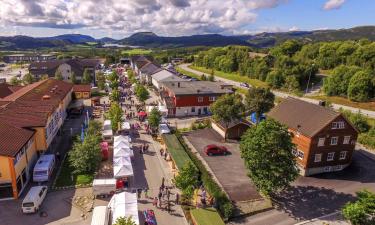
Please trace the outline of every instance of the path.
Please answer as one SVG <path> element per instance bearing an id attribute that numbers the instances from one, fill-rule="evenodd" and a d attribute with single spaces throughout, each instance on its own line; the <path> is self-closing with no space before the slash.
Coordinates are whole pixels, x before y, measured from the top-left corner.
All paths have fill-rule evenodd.
<path id="1" fill-rule="evenodd" d="M 341 108 L 345 110 L 348 110 L 354 113 L 360 112 L 362 114 L 372 118 L 375 118 L 375 111 L 366 110 L 347 106 L 342 105 L 333 103 L 332 105 L 333 109 L 338 110 Z M 319 104 L 319 100 L 311 99 L 302 97 L 298 97 L 290 94 L 278 91 L 272 90 L 272 91 L 277 97 L 286 98 L 290 96 L 308 102 L 315 104 Z M 189 65 L 191 64 L 180 64 L 182 65 L 178 66 L 187 71 L 194 73 L 198 75 L 204 74 L 209 77 L 209 74 L 198 71 L 190 68 Z M 216 76 L 215 75 L 215 79 L 218 81 L 222 81 L 235 86 L 237 87 L 244 88 L 240 86 L 240 82 L 238 82 L 223 78 Z"/>

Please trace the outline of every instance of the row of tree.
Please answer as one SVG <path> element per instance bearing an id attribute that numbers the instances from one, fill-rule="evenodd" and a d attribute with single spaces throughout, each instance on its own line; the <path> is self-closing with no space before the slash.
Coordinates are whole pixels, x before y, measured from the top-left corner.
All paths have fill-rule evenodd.
<path id="1" fill-rule="evenodd" d="M 123 121 L 123 113 L 124 113 L 121 106 L 119 102 L 120 102 L 121 94 L 119 90 L 120 79 L 118 74 L 115 70 L 108 77 L 109 82 L 110 80 L 110 87 L 112 90 L 110 98 L 111 101 L 111 105 L 107 115 L 107 117 L 111 120 L 112 130 L 116 132 L 120 129 L 120 126 Z"/>

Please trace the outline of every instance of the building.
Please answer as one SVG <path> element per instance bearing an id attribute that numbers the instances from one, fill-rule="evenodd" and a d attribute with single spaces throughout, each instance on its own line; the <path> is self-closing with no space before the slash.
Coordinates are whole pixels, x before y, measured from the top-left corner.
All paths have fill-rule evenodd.
<path id="1" fill-rule="evenodd" d="M 224 138 L 239 140 L 244 133 L 251 127 L 251 125 L 248 121 L 244 120 L 234 120 L 229 123 L 230 124 L 225 124 L 224 122 L 220 121 L 218 122 L 212 121 L 211 126 L 212 124 L 212 128 Z"/>
<path id="2" fill-rule="evenodd" d="M 72 98 L 73 85 L 69 83 L 52 79 L 46 79 L 26 86 L 0 99 L 0 195 L 0 199 L 18 198 L 31 177 L 32 169 L 40 155 L 50 148 L 53 141 L 56 135 L 60 129 L 67 115 L 66 110 Z"/>
<path id="3" fill-rule="evenodd" d="M 24 86 L 16 86 L 5 83 L 0 83 L 0 99 L 3 98 L 4 98 L 9 95 L 10 95 L 23 87 Z"/>
<path id="4" fill-rule="evenodd" d="M 152 82 L 152 75 L 162 70 L 159 65 L 155 64 L 156 63 L 149 62 L 140 68 L 138 74 L 140 78 L 141 82 L 149 84 L 153 83 Z"/>
<path id="5" fill-rule="evenodd" d="M 279 104 L 268 113 L 268 117 L 272 118 L 287 126 L 289 130 L 293 135 L 293 141 L 296 145 L 296 149 L 292 150 L 295 156 L 302 175 L 307 176 L 320 173 L 335 171 L 339 171 L 348 166 L 351 162 L 354 149 L 357 138 L 358 132 L 348 120 L 341 114 L 327 108 L 290 97 Z"/>
<path id="6" fill-rule="evenodd" d="M 151 82 L 154 87 L 158 90 L 161 89 L 163 81 L 164 82 L 182 82 L 187 81 L 179 77 L 171 72 L 167 70 L 162 69 L 155 73 L 151 75 Z"/>
<path id="7" fill-rule="evenodd" d="M 45 54 L 33 55 L 17 54 L 13 54 L 11 55 L 7 55 L 3 56 L 3 61 L 7 63 L 13 63 L 26 62 L 24 63 L 31 62 L 37 62 L 44 61 L 55 60 L 56 59 L 56 55 L 52 54 Z"/>
<path id="8" fill-rule="evenodd" d="M 136 55 L 138 56 L 132 56 L 130 59 L 130 63 L 132 70 L 136 73 L 134 74 L 139 75 L 139 70 L 144 66 L 149 63 L 153 62 L 153 61 L 152 57 L 146 56 L 142 56 Z"/>
<path id="9" fill-rule="evenodd" d="M 183 82 L 162 82 L 161 96 L 164 102 L 168 109 L 168 115 L 174 117 L 192 116 L 207 115 L 209 114 L 209 107 L 219 96 L 226 94 L 234 92 L 223 87 L 223 83 L 219 82 L 201 81 L 185 81 Z"/>
<path id="10" fill-rule="evenodd" d="M 100 59 L 70 59 L 68 60 L 55 60 L 40 62 L 34 62 L 29 65 L 29 73 L 33 75 L 37 80 L 46 75 L 49 77 L 55 77 L 56 73 L 60 72 L 62 76 L 65 81 L 72 81 L 72 75 L 74 72 L 77 82 L 81 82 L 84 74 L 85 70 L 89 72 L 91 77 L 92 82 L 95 83 L 96 76 L 96 71 L 100 66 Z"/>
<path id="11" fill-rule="evenodd" d="M 91 96 L 91 85 L 85 85 L 81 84 L 79 85 L 74 85 L 73 88 L 73 92 L 76 99 L 89 99 Z"/>

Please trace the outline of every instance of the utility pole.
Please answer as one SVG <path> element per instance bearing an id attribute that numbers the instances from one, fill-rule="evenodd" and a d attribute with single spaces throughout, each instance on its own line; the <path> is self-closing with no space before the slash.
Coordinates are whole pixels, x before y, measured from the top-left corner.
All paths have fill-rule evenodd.
<path id="1" fill-rule="evenodd" d="M 305 92 L 305 94 L 307 94 L 310 81 L 312 73 L 313 67 L 315 66 L 314 62 L 311 66 L 310 72 L 308 80 L 307 85 Z"/>

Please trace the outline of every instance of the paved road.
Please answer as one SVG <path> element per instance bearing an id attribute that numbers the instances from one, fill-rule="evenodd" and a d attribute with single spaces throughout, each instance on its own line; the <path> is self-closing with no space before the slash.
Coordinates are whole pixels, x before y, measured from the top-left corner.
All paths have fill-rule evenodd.
<path id="1" fill-rule="evenodd" d="M 332 106 L 335 110 L 339 110 L 341 108 L 355 113 L 359 112 L 362 114 L 372 118 L 375 118 L 375 111 L 366 110 L 337 104 L 332 104 Z M 298 98 L 304 101 L 306 101 L 314 104 L 318 104 L 320 102 L 317 100 L 307 98 L 294 96 L 283 92 L 272 90 L 272 91 L 277 97 L 286 98 L 289 96 L 291 96 L 295 98 Z M 178 67 L 180 67 L 185 70 L 199 75 L 204 74 L 209 77 L 209 74 L 200 72 L 200 71 L 195 70 L 188 67 L 191 64 L 183 64 Z M 238 82 L 223 78 L 217 76 L 214 78 L 218 81 L 222 81 L 235 86 L 244 88 L 240 86 L 240 82 Z"/>

